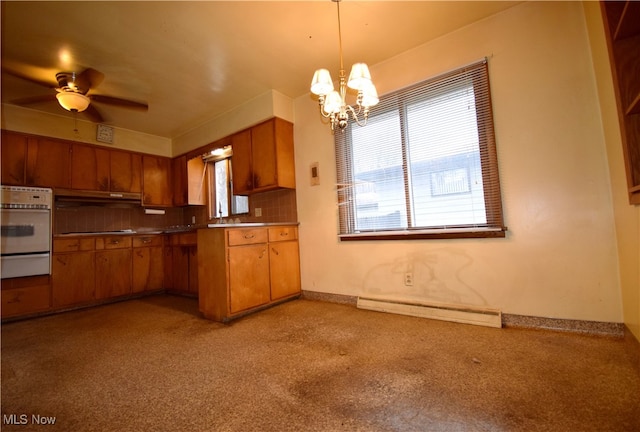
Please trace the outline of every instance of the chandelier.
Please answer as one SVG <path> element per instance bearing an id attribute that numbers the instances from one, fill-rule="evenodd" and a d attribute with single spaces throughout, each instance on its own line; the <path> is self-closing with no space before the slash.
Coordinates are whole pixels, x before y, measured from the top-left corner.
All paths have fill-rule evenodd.
<path id="1" fill-rule="evenodd" d="M 338 127 L 342 132 L 348 126 L 349 114 L 360 127 L 366 125 L 370 107 L 376 105 L 379 101 L 376 89 L 372 81 L 368 67 L 365 63 L 354 63 L 347 81 L 343 63 L 341 29 L 339 4 L 341 0 L 333 0 L 337 6 L 340 64 L 339 79 L 339 91 L 334 90 L 333 82 L 328 69 L 319 69 L 314 72 L 310 90 L 313 94 L 318 95 L 319 107 L 322 117 L 330 119 L 332 133 Z M 357 91 L 355 107 L 346 103 L 347 88 Z"/>

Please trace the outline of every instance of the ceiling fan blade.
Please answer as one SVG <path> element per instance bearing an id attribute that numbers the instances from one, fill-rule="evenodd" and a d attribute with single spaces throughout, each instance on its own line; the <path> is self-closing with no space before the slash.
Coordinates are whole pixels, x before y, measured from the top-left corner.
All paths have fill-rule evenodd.
<path id="1" fill-rule="evenodd" d="M 107 104 L 120 107 L 139 110 L 144 111 L 148 110 L 148 104 L 129 100 L 109 96 L 101 95 L 89 95 L 90 99 L 95 102 Z"/>
<path id="2" fill-rule="evenodd" d="M 56 101 L 56 98 L 54 94 L 49 95 L 43 95 L 33 96 L 16 99 L 10 101 L 10 103 L 17 105 L 28 105 L 37 103 L 46 102 Z"/>
<path id="3" fill-rule="evenodd" d="M 3 65 L 2 67 L 2 71 L 8 74 L 18 78 L 23 79 L 47 88 L 56 88 L 58 84 L 51 81 L 46 81 L 35 78 L 30 76 L 26 74 L 11 68 L 9 68 Z"/>
<path id="4" fill-rule="evenodd" d="M 81 73 L 76 75 L 75 80 L 75 84 L 80 89 L 83 94 L 86 94 L 89 90 L 98 86 L 102 82 L 104 78 L 104 74 L 96 70 L 91 68 L 87 68 Z"/>
<path id="5" fill-rule="evenodd" d="M 89 105 L 82 113 L 92 121 L 96 123 L 101 123 L 104 121 L 102 116 L 96 108 L 91 105 Z"/>

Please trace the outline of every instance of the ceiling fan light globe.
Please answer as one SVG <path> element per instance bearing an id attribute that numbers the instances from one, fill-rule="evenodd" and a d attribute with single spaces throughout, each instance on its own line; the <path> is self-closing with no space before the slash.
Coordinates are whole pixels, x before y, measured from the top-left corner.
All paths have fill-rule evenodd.
<path id="1" fill-rule="evenodd" d="M 60 105 L 65 109 L 69 111 L 76 112 L 81 112 L 87 109 L 90 103 L 90 99 L 86 96 L 82 94 L 74 92 L 60 92 L 55 95 Z"/>

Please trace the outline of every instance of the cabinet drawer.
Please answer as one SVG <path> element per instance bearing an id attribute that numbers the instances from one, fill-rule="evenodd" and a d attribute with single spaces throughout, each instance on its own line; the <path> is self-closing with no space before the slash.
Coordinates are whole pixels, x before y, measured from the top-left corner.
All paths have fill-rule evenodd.
<path id="1" fill-rule="evenodd" d="M 268 239 L 267 229 L 263 228 L 256 228 L 252 229 L 233 229 L 227 231 L 228 235 L 228 245 L 233 246 L 251 244 L 262 243 L 266 243 Z"/>
<path id="2" fill-rule="evenodd" d="M 186 233 L 175 234 L 171 235 L 171 245 L 197 245 L 197 232 L 190 232 Z"/>
<path id="3" fill-rule="evenodd" d="M 90 251 L 95 249 L 95 238 L 76 238 L 74 239 L 54 239 L 53 244 L 53 251 L 57 253 L 62 252 Z"/>
<path id="4" fill-rule="evenodd" d="M 128 236 L 115 236 L 111 237 L 100 237 L 96 239 L 96 250 L 111 249 L 118 249 L 131 248 L 132 244 L 132 237 Z"/>
<path id="5" fill-rule="evenodd" d="M 133 237 L 133 248 L 141 247 L 158 246 L 163 246 L 162 236 L 158 235 L 152 236 L 143 236 Z"/>
<path id="6" fill-rule="evenodd" d="M 268 229 L 269 242 L 285 241 L 290 240 L 297 240 L 297 226 L 282 226 L 280 227 L 273 227 Z"/>
<path id="7" fill-rule="evenodd" d="M 2 290 L 1 297 L 2 295 L 2 318 L 37 312 L 46 310 L 50 308 L 51 301 L 50 286 L 49 284 L 40 285 Z"/>

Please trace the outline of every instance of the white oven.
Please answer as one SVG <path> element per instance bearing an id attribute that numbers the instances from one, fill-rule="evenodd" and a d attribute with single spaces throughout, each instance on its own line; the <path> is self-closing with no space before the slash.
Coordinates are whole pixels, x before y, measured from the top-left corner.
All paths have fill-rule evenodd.
<path id="1" fill-rule="evenodd" d="M 14 186 L 0 186 L 1 191 L 0 212 L 0 251 L 0 275 L 2 279 L 35 275 L 50 274 L 51 260 L 52 190 L 47 188 L 20 187 Z"/>

